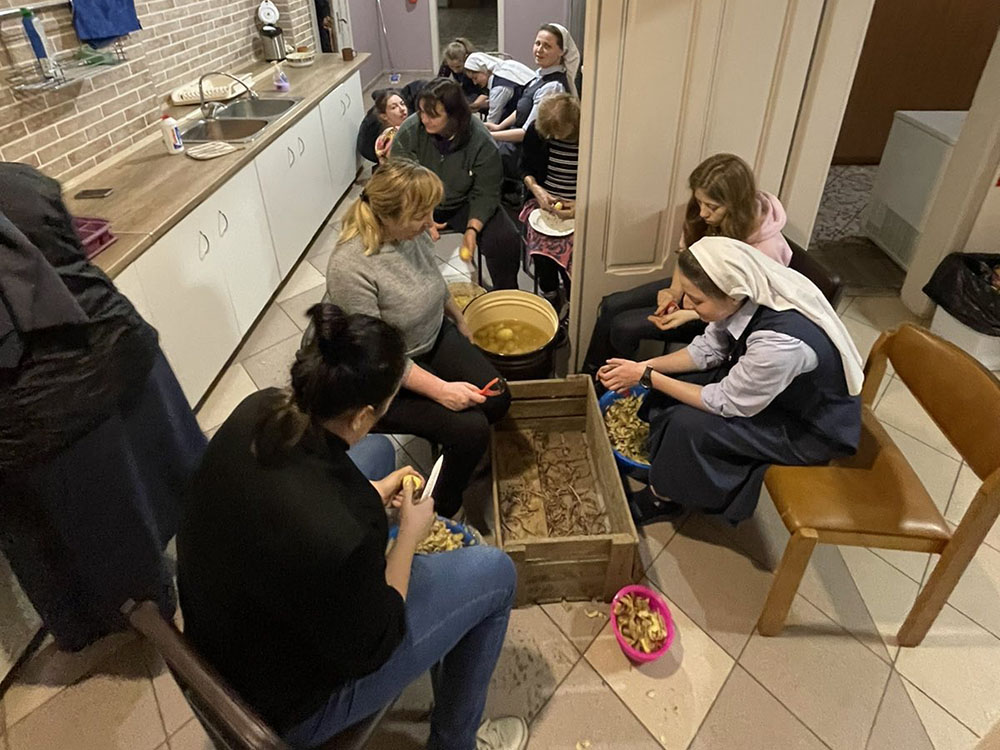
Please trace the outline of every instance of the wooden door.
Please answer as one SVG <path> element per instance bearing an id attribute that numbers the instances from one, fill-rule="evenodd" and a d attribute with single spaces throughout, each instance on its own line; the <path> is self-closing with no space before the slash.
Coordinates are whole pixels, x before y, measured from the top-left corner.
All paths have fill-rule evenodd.
<path id="1" fill-rule="evenodd" d="M 578 363 L 586 347 L 601 298 L 608 293 L 667 276 L 671 272 L 689 192 L 686 181 L 693 168 L 708 155 L 723 151 L 734 152 L 752 164 L 762 189 L 779 193 L 823 5 L 822 0 L 760 0 L 751 4 L 735 0 L 673 0 L 669 3 L 604 0 L 587 4 L 588 85 L 583 105 L 579 196 L 582 207 L 578 216 L 574 267 L 572 339 Z"/>
<path id="2" fill-rule="evenodd" d="M 876 164 L 880 161 L 892 123 L 894 112 L 898 110 L 968 110 L 985 64 L 1000 27 L 1000 1 L 988 0 L 876 0 L 832 161 L 838 164 Z"/>

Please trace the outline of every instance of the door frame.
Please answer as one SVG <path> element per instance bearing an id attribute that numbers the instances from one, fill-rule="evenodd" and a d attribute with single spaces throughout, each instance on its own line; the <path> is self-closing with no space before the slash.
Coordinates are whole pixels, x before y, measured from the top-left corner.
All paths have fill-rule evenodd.
<path id="1" fill-rule="evenodd" d="M 430 23 L 430 35 L 432 70 L 436 73 L 441 64 L 440 53 L 441 48 L 438 15 L 437 0 L 427 0 Z M 499 51 L 505 52 L 504 22 L 505 18 L 505 0 L 495 0 L 497 7 L 497 43 Z"/>

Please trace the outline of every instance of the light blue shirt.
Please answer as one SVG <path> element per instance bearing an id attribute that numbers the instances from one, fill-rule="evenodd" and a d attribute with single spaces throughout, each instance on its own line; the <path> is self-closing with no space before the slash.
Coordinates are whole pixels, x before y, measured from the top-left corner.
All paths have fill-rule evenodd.
<path id="1" fill-rule="evenodd" d="M 726 417 L 751 417 L 765 409 L 798 375 L 812 371 L 818 366 L 818 358 L 814 350 L 800 339 L 776 331 L 760 330 L 751 333 L 747 339 L 747 350 L 721 381 L 704 386 L 701 393 L 702 402 L 708 411 Z M 699 370 L 706 370 L 722 364 L 746 329 L 759 306 L 748 299 L 733 315 L 722 321 L 710 323 L 703 334 L 695 338 L 686 349 Z"/>

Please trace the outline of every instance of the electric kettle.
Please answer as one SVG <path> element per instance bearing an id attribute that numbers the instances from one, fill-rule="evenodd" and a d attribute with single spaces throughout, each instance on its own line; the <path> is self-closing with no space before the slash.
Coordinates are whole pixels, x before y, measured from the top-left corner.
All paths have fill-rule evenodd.
<path id="1" fill-rule="evenodd" d="M 278 26 L 271 24 L 264 24 L 260 29 L 260 36 L 263 52 L 264 60 L 270 62 L 282 61 L 286 60 L 285 46 L 282 29 Z"/>

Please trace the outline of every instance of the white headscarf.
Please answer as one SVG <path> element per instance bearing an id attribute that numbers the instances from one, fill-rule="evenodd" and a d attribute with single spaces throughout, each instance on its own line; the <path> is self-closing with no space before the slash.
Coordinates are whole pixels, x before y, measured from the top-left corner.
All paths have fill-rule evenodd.
<path id="1" fill-rule="evenodd" d="M 565 68 L 567 76 L 569 91 L 574 97 L 579 97 L 579 92 L 577 91 L 575 78 L 580 66 L 581 59 L 579 51 L 575 42 L 567 28 L 557 23 L 548 24 L 555 27 L 560 30 L 563 40 L 563 55 L 562 64 Z"/>
<path id="2" fill-rule="evenodd" d="M 477 72 L 484 72 L 504 78 L 522 86 L 535 79 L 536 73 L 524 64 L 514 60 L 506 60 L 480 52 L 475 52 L 468 56 L 463 65 L 466 71 Z"/>
<path id="3" fill-rule="evenodd" d="M 803 275 L 780 264 L 746 243 L 724 237 L 705 237 L 691 245 L 689 249 L 703 269 L 721 291 L 734 298 L 749 298 L 758 304 L 776 311 L 796 310 L 822 329 L 840 353 L 849 393 L 854 396 L 861 392 L 863 381 L 862 359 L 845 327 L 821 291 Z"/>

